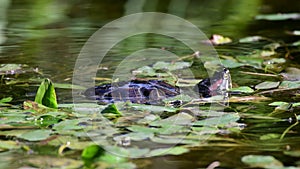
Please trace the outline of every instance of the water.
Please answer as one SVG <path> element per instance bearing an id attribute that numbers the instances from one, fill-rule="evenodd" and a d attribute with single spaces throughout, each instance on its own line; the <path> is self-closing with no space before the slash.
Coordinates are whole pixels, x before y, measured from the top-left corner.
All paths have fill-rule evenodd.
<path id="1" fill-rule="evenodd" d="M 74 65 L 81 49 L 90 36 L 102 26 L 120 17 L 137 12 L 150 11 L 165 12 L 179 16 L 191 22 L 197 26 L 208 36 L 215 33 L 230 37 L 234 40 L 251 35 L 258 35 L 286 42 L 294 42 L 300 38 L 296 36 L 287 35 L 285 31 L 300 30 L 300 24 L 299 20 L 290 20 L 273 22 L 267 21 L 257 21 L 253 19 L 255 15 L 262 13 L 300 12 L 300 1 L 260 0 L 243 1 L 235 0 L 191 0 L 187 1 L 171 0 L 166 1 L 146 0 L 140 1 L 136 0 L 126 1 L 120 0 L 112 2 L 108 1 L 52 1 L 48 0 L 42 1 L 19 1 L 1 0 L 0 5 L 0 63 L 25 64 L 32 68 L 38 68 L 40 75 L 33 74 L 37 79 L 47 77 L 57 83 L 72 83 Z M 229 136 L 242 143 L 237 148 L 233 145 L 220 143 L 215 146 L 199 146 L 190 152 L 180 156 L 172 156 L 152 158 L 151 163 L 144 168 L 194 168 L 205 167 L 213 161 L 222 161 L 222 168 L 246 167 L 240 160 L 241 156 L 249 154 L 272 154 L 287 165 L 294 165 L 294 161 L 299 159 L 284 156 L 281 152 L 289 146 L 299 150 L 299 137 L 292 133 L 282 143 L 259 140 L 259 136 L 270 132 L 279 134 L 291 124 L 287 122 L 274 122 L 267 120 L 260 120 L 253 118 L 243 118 L 242 122 L 247 124 L 247 128 L 238 135 Z M 149 35 L 150 34 L 132 37 L 116 45 L 108 54 L 101 64 L 102 69 L 97 73 L 98 77 L 111 78 L 114 71 L 123 58 L 135 51 L 145 48 L 164 48 L 181 56 L 192 53 L 185 46 L 168 37 Z M 32 99 L 38 83 L 23 87 L 17 85 L 1 86 L 1 97 L 13 96 L 17 104 L 26 99 Z M 255 49 L 260 48 L 264 44 L 246 45 L 234 44 L 217 47 L 218 54 L 229 55 L 239 55 L 251 53 Z M 240 69 L 231 69 L 233 82 L 239 85 L 255 85 L 264 79 L 249 75 L 245 76 L 240 74 Z M 246 104 L 233 104 L 232 107 L 242 112 L 242 106 L 250 109 L 249 113 L 263 114 L 273 110 L 267 106 L 269 102 L 250 105 Z M 58 89 L 59 103 L 69 103 L 72 99 L 70 90 Z M 147 159 L 134 160 L 137 163 L 147 161 Z M 299 61 L 297 57 L 294 64 L 299 67 Z M 195 73 L 197 78 L 204 78 L 201 74 Z M 243 71 L 252 70 L 252 68 L 244 68 Z M 299 125 L 292 130 L 299 131 Z M 280 98 L 273 97 L 273 101 Z"/>

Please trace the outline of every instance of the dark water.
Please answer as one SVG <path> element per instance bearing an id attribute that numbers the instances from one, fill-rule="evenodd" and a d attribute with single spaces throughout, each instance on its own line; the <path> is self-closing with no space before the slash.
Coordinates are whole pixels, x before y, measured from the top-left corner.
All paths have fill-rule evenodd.
<path id="1" fill-rule="evenodd" d="M 199 27 L 208 37 L 215 33 L 230 37 L 234 40 L 251 35 L 258 35 L 286 42 L 298 41 L 299 37 L 285 34 L 289 30 L 300 30 L 300 20 L 288 20 L 275 22 L 254 20 L 255 15 L 267 13 L 300 13 L 300 1 L 285 0 L 251 0 L 247 1 L 233 0 L 168 0 L 164 1 L 152 0 L 115 0 L 87 1 L 83 0 L 69 1 L 31 1 L 27 0 L 21 1 L 0 0 L 0 64 L 8 63 L 25 64 L 32 68 L 38 68 L 42 75 L 33 75 L 39 78 L 49 77 L 56 83 L 72 83 L 73 70 L 77 58 L 84 44 L 92 34 L 104 25 L 114 20 L 126 15 L 139 12 L 162 12 L 172 14 L 184 18 Z M 259 122 L 250 119 L 245 121 L 248 125 L 243 134 L 232 136 L 241 140 L 253 140 L 240 147 L 201 147 L 181 156 L 161 157 L 152 159 L 153 164 L 146 168 L 191 168 L 204 167 L 215 160 L 222 161 L 223 168 L 238 168 L 243 165 L 240 161 L 240 156 L 248 154 L 271 154 L 281 159 L 286 165 L 296 159 L 283 157 L 272 145 L 257 140 L 254 135 L 267 130 L 271 130 L 270 126 L 275 126 L 264 121 Z M 145 48 L 165 48 L 178 55 L 186 55 L 192 53 L 176 40 L 161 36 L 141 35 L 127 39 L 116 46 L 109 52 L 101 64 L 102 69 L 98 73 L 99 77 L 111 78 L 113 72 L 124 57 L 137 50 Z M 12 86 L 8 87 L 2 86 L 1 91 L 1 96 L 12 96 L 20 100 L 32 97 L 31 93 L 35 91 L 36 86 L 30 84 L 29 87 Z M 217 48 L 218 53 L 236 55 L 249 53 L 260 45 L 227 45 Z M 255 84 L 262 80 L 253 77 L 243 77 L 245 80 L 238 80 L 241 76 L 236 69 L 232 69 L 232 82 L 240 85 Z M 58 90 L 59 102 L 63 103 L 71 101 L 71 90 Z M 278 149 L 288 145 L 300 149 L 292 138 L 279 146 Z M 282 131 L 288 124 L 283 122 L 276 125 L 275 132 Z M 265 110 L 264 103 L 257 110 Z M 267 123 L 260 127 L 259 123 Z M 299 63 L 299 58 L 294 60 Z M 201 74 L 196 76 L 202 78 Z"/>

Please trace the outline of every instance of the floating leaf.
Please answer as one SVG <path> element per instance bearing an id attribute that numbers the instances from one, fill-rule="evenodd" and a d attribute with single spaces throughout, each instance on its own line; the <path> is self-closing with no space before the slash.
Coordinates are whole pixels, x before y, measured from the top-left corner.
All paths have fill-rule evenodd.
<path id="1" fill-rule="evenodd" d="M 147 157 L 159 156 L 170 155 L 178 155 L 183 154 L 189 152 L 189 149 L 183 147 L 177 146 L 178 147 L 166 148 L 162 148 L 153 150 L 148 153 L 150 154 L 147 154 Z"/>
<path id="2" fill-rule="evenodd" d="M 278 101 L 277 102 L 273 102 L 267 105 L 274 106 L 281 106 L 289 103 L 286 102 Z"/>
<path id="3" fill-rule="evenodd" d="M 239 87 L 230 89 L 231 92 L 235 92 L 248 93 L 252 93 L 255 91 L 253 89 L 247 86 L 241 86 Z"/>
<path id="4" fill-rule="evenodd" d="M 44 140 L 48 138 L 52 132 L 51 130 L 33 130 L 35 131 L 30 131 L 22 134 L 22 135 L 19 136 L 19 138 L 24 139 L 30 141 L 37 141 Z"/>
<path id="5" fill-rule="evenodd" d="M 157 74 L 156 72 L 152 67 L 148 66 L 144 66 L 142 67 L 137 69 L 132 72 L 132 74 L 136 75 L 145 76 L 156 76 Z"/>
<path id="6" fill-rule="evenodd" d="M 224 66 L 224 67 L 229 68 L 235 68 L 247 65 L 243 63 L 239 63 L 238 61 L 230 59 L 226 59 L 228 60 L 221 60 L 221 61 Z"/>
<path id="7" fill-rule="evenodd" d="M 41 84 L 38 89 L 35 99 L 35 103 L 36 102 L 45 106 L 52 108 L 56 108 L 58 107 L 57 103 L 55 90 L 53 85 L 50 79 L 45 79 Z"/>
<path id="8" fill-rule="evenodd" d="M 20 72 L 22 68 L 20 64 L 0 64 L 0 75 L 11 74 L 15 74 Z"/>
<path id="9" fill-rule="evenodd" d="M 242 160 L 242 162 L 251 166 L 251 167 L 268 168 L 276 168 L 283 167 L 283 164 L 272 156 L 256 155 L 245 155 L 247 156 L 243 156 L 241 160 Z"/>
<path id="10" fill-rule="evenodd" d="M 6 103 L 11 102 L 13 98 L 11 97 L 5 97 L 7 98 L 2 98 L 0 101 L 0 103 Z"/>
<path id="11" fill-rule="evenodd" d="M 283 152 L 286 156 L 287 155 L 294 157 L 300 157 L 300 150 L 296 150 L 292 151 L 285 151 Z"/>
<path id="12" fill-rule="evenodd" d="M 245 43 L 256 42 L 264 39 L 264 37 L 258 36 L 248 36 L 250 37 L 246 37 L 239 40 L 240 43 Z"/>
<path id="13" fill-rule="evenodd" d="M 286 68 L 285 71 L 286 71 L 285 73 L 281 73 L 282 77 L 283 75 L 284 80 L 295 81 L 299 81 L 300 79 L 300 69 L 293 67 L 288 67 L 290 68 Z"/>
<path id="14" fill-rule="evenodd" d="M 278 87 L 280 83 L 281 82 L 276 82 L 267 81 L 263 82 L 255 86 L 256 89 L 263 89 L 261 90 L 268 89 L 273 89 Z"/>
<path id="15" fill-rule="evenodd" d="M 79 121 L 80 120 L 74 119 L 72 120 L 65 120 L 58 123 L 53 126 L 53 129 L 61 132 L 62 131 L 71 130 L 75 130 L 82 129 L 82 127 L 78 125 Z"/>
<path id="16" fill-rule="evenodd" d="M 270 14 L 258 15 L 254 18 L 258 20 L 265 20 L 278 21 L 291 19 L 295 20 L 300 19 L 300 14 L 298 13 L 287 13 L 283 14 L 279 13 L 280 14 Z"/>
<path id="17" fill-rule="evenodd" d="M 285 89 L 289 89 L 300 88 L 300 81 L 282 81 L 280 85 L 279 84 L 279 88 Z"/>
<path id="18" fill-rule="evenodd" d="M 160 70 L 167 70 L 171 71 L 178 70 L 190 67 L 191 65 L 191 63 L 189 62 L 176 62 L 168 63 L 170 62 L 165 62 L 159 61 L 161 62 L 158 62 L 153 65 L 153 69 Z"/>
<path id="19" fill-rule="evenodd" d="M 223 115 L 219 117 L 215 117 L 209 118 L 203 120 L 197 121 L 192 124 L 195 126 L 222 126 L 230 124 L 237 121 L 240 118 L 238 114 L 234 113 L 230 114 L 223 114 Z"/>
<path id="20" fill-rule="evenodd" d="M 5 140 L 0 140 L 0 149 L 6 149 L 8 150 L 13 149 L 17 149 L 21 147 L 21 145 L 16 141 L 7 140 L 3 141 Z"/>
<path id="21" fill-rule="evenodd" d="M 261 58 L 249 56 L 237 56 L 237 58 L 236 56 L 237 60 L 245 64 L 246 65 L 251 66 L 255 68 L 259 68 L 258 69 L 262 68 L 262 64 L 264 60 Z"/>
<path id="22" fill-rule="evenodd" d="M 280 138 L 281 134 L 271 133 L 270 133 L 260 136 L 260 140 L 267 140 L 272 139 L 276 139 Z"/>

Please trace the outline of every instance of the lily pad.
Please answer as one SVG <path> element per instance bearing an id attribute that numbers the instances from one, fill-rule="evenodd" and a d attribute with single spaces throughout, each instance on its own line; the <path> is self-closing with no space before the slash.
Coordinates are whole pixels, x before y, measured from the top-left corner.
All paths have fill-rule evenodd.
<path id="1" fill-rule="evenodd" d="M 270 14 L 258 15 L 254 18 L 258 20 L 263 20 L 278 21 L 286 20 L 291 19 L 296 20 L 300 19 L 300 13 L 281 13 L 277 14 Z"/>
<path id="2" fill-rule="evenodd" d="M 256 155 L 245 155 L 247 156 L 243 156 L 241 160 L 242 160 L 242 162 L 251 166 L 251 167 L 268 168 L 276 168 L 283 167 L 283 164 L 272 156 Z"/>
<path id="3" fill-rule="evenodd" d="M 19 138 L 24 139 L 30 141 L 37 141 L 44 140 L 48 138 L 52 132 L 51 130 L 33 130 L 35 131 L 30 131 L 22 134 L 22 135 L 19 136 Z"/>
<path id="4" fill-rule="evenodd" d="M 269 89 L 273 89 L 278 87 L 280 83 L 281 82 L 276 82 L 267 81 L 263 82 L 255 86 L 256 89 L 262 89 L 260 90 Z"/>
<path id="5" fill-rule="evenodd" d="M 162 148 L 153 150 L 148 153 L 150 154 L 147 154 L 147 157 L 159 156 L 170 155 L 178 155 L 183 154 L 189 152 L 189 149 L 183 147 L 177 146 L 176 147 L 168 148 Z"/>
<path id="6" fill-rule="evenodd" d="M 279 88 L 287 89 L 291 89 L 300 88 L 300 81 L 282 81 L 280 85 L 279 84 Z"/>
<path id="7" fill-rule="evenodd" d="M 250 36 L 248 37 L 242 38 L 238 41 L 241 43 L 245 43 L 256 42 L 264 39 L 264 37 L 258 36 Z"/>
<path id="8" fill-rule="evenodd" d="M 231 92 L 235 92 L 248 93 L 252 93 L 255 91 L 253 89 L 247 86 L 241 86 L 239 87 L 230 89 Z"/>
<path id="9" fill-rule="evenodd" d="M 237 121 L 237 119 L 238 121 L 240 117 L 239 115 L 235 113 L 230 113 L 232 114 L 223 114 L 222 116 L 218 117 L 207 118 L 207 119 L 197 121 L 192 124 L 195 126 L 224 126 L 232 123 Z"/>
<path id="10" fill-rule="evenodd" d="M 167 70 L 171 71 L 178 70 L 190 67 L 191 65 L 191 63 L 189 62 L 176 62 L 172 63 L 168 62 L 164 62 L 160 61 L 161 62 L 158 62 L 153 65 L 153 69 L 160 70 Z"/>

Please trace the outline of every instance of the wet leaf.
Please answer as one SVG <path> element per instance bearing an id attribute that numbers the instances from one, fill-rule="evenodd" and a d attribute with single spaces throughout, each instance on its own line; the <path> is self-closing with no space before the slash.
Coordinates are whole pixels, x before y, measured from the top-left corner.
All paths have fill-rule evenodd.
<path id="1" fill-rule="evenodd" d="M 270 14 L 258 15 L 254 18 L 258 20 L 263 20 L 278 21 L 291 19 L 296 20 L 300 19 L 300 14 L 298 13 L 283 13 L 285 14 L 280 13 L 278 14 Z"/>
<path id="2" fill-rule="evenodd" d="M 147 76 L 156 76 L 157 74 L 156 72 L 152 67 L 148 66 L 144 66 L 140 68 L 137 68 L 139 69 L 133 71 L 132 74 L 136 75 Z"/>
<path id="3" fill-rule="evenodd" d="M 0 64 L 0 75 L 15 74 L 21 72 L 22 66 L 23 65 L 17 64 Z"/>
<path id="4" fill-rule="evenodd" d="M 147 157 L 159 156 L 170 155 L 178 155 L 183 154 L 189 152 L 189 149 L 183 147 L 177 146 L 176 147 L 168 148 L 163 148 L 152 150 L 147 154 Z"/>
<path id="5" fill-rule="evenodd" d="M 248 36 L 250 37 L 246 37 L 239 40 L 240 43 L 245 43 L 256 42 L 264 39 L 264 37 L 258 36 Z"/>
<path id="6" fill-rule="evenodd" d="M 252 93 L 255 91 L 253 89 L 247 86 L 241 86 L 239 87 L 230 89 L 230 91 L 235 92 L 248 93 Z"/>
<path id="7" fill-rule="evenodd" d="M 72 120 L 65 120 L 58 123 L 53 126 L 53 129 L 58 131 L 60 132 L 68 130 L 78 130 L 84 128 L 78 125 L 79 121 L 78 119 L 74 119 Z"/>
<path id="8" fill-rule="evenodd" d="M 280 85 L 279 84 L 279 88 L 285 89 L 289 89 L 300 88 L 300 81 L 282 81 Z"/>
<path id="9" fill-rule="evenodd" d="M 262 58 L 249 56 L 237 56 L 237 58 L 236 56 L 237 60 L 245 64 L 245 65 L 260 69 L 262 68 L 262 64 L 264 60 Z"/>
<path id="10" fill-rule="evenodd" d="M 0 149 L 5 149 L 9 150 L 12 149 L 17 149 L 21 147 L 21 146 L 17 141 L 5 140 L 0 140 Z"/>
<path id="11" fill-rule="evenodd" d="M 235 68 L 247 65 L 243 63 L 241 63 L 235 60 L 228 59 L 226 60 L 221 60 L 221 61 L 224 66 L 224 67 L 229 68 Z"/>
<path id="12" fill-rule="evenodd" d="M 151 105 L 133 104 L 130 104 L 130 107 L 134 108 L 135 110 L 146 111 L 157 113 L 160 113 L 165 111 L 168 112 L 176 112 L 180 109 L 172 107 L 161 106 Z"/>
<path id="13" fill-rule="evenodd" d="M 267 140 L 272 139 L 276 139 L 280 138 L 281 134 L 271 133 L 270 133 L 260 136 L 260 140 Z"/>
<path id="14" fill-rule="evenodd" d="M 82 161 L 70 159 L 68 158 L 59 157 L 43 156 L 37 156 L 33 158 L 26 159 L 25 162 L 32 166 L 35 166 L 39 168 L 76 168 L 81 168 L 83 164 Z"/>
<path id="15" fill-rule="evenodd" d="M 267 81 L 263 82 L 255 86 L 256 89 L 262 89 L 260 90 L 269 89 L 273 89 L 278 87 L 280 83 L 281 82 L 276 82 Z"/>
<path id="16" fill-rule="evenodd" d="M 286 156 L 287 155 L 294 157 L 300 157 L 300 150 L 296 150 L 292 151 L 285 151 L 283 152 Z"/>
<path id="17" fill-rule="evenodd" d="M 22 135 L 19 136 L 19 138 L 24 139 L 30 141 L 37 141 L 44 140 L 48 138 L 52 132 L 51 130 L 33 130 L 35 131 L 30 131 L 22 134 Z"/>
<path id="18" fill-rule="evenodd" d="M 191 63 L 189 62 L 172 62 L 174 63 L 170 62 L 172 63 L 168 62 L 164 62 L 160 61 L 161 62 L 158 62 L 153 65 L 153 69 L 160 70 L 167 70 L 171 71 L 178 70 L 190 67 L 191 65 Z"/>
<path id="19" fill-rule="evenodd" d="M 242 162 L 246 164 L 251 166 L 252 167 L 269 168 L 274 168 L 283 167 L 283 164 L 272 156 L 258 155 L 245 155 L 247 156 L 243 156 L 241 160 L 242 160 Z"/>
<path id="20" fill-rule="evenodd" d="M 286 72 L 284 73 L 279 73 L 283 76 L 284 80 L 295 81 L 299 81 L 300 79 L 300 69 L 294 67 L 290 67 L 285 69 Z"/>
<path id="21" fill-rule="evenodd" d="M 41 84 L 38 89 L 35 99 L 35 103 L 36 102 L 45 106 L 52 108 L 56 108 L 58 107 L 57 103 L 55 90 L 53 85 L 50 79 L 45 79 Z"/>
<path id="22" fill-rule="evenodd" d="M 238 114 L 234 113 L 230 114 L 223 114 L 222 116 L 218 117 L 207 118 L 207 119 L 197 121 L 192 124 L 195 126 L 224 126 L 232 123 L 237 121 L 240 118 Z"/>

